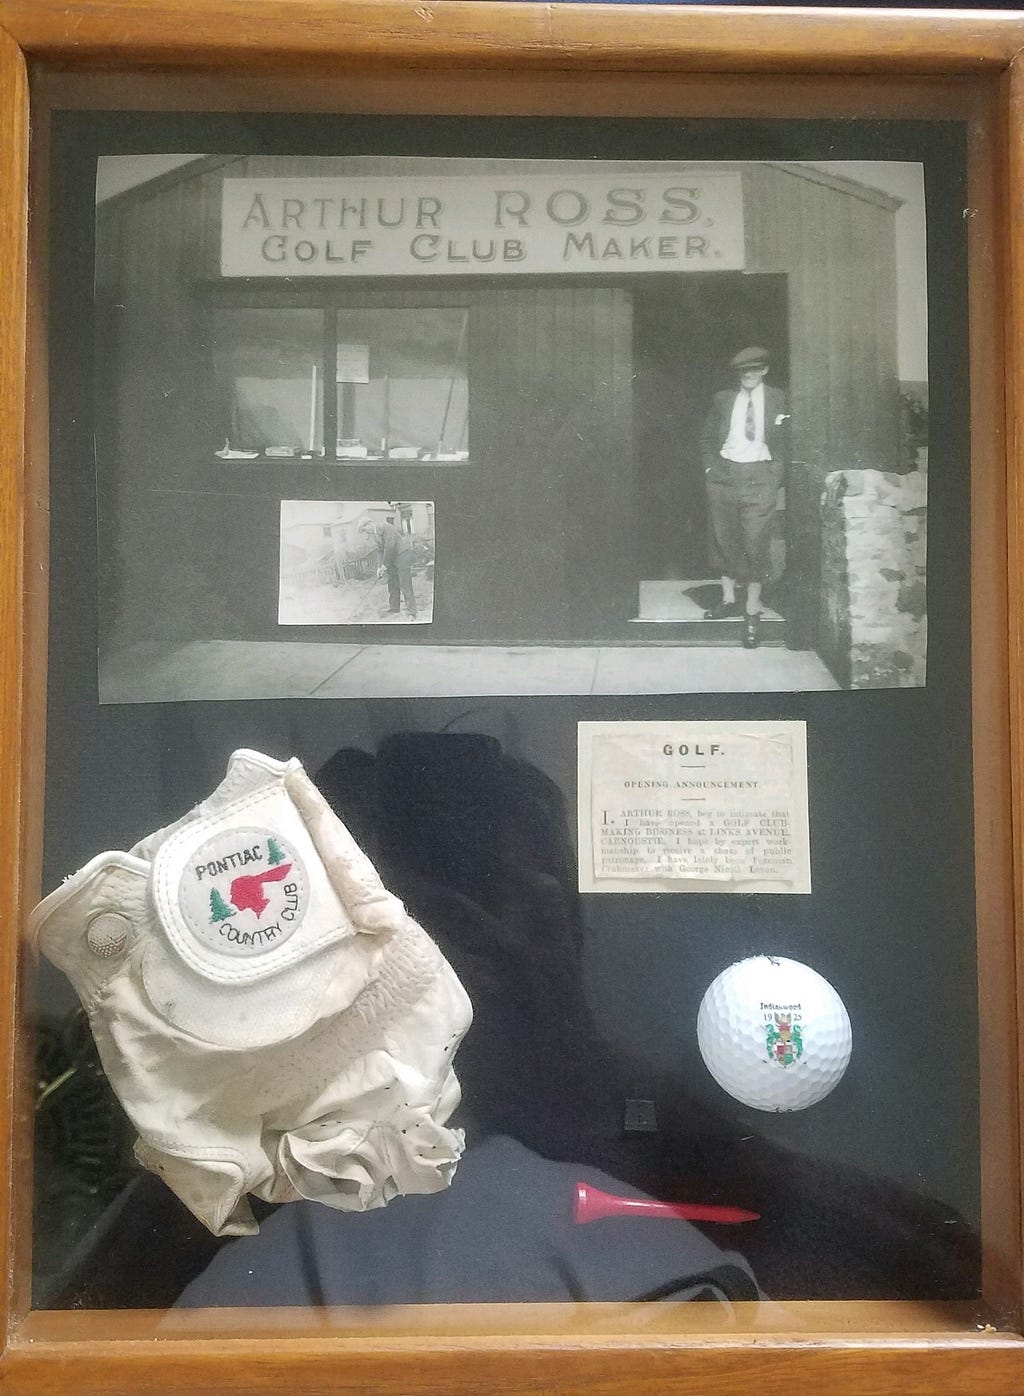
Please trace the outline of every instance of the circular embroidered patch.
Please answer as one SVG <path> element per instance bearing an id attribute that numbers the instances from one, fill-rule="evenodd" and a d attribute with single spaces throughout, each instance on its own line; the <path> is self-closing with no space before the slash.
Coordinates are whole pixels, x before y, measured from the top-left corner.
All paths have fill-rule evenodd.
<path id="1" fill-rule="evenodd" d="M 221 832 L 198 847 L 186 863 L 179 885 L 179 903 L 183 918 L 197 940 L 204 946 L 229 956 L 248 957 L 270 952 L 288 940 L 300 926 L 309 906 L 309 885 L 305 870 L 292 845 L 282 836 L 263 829 L 234 829 Z"/>

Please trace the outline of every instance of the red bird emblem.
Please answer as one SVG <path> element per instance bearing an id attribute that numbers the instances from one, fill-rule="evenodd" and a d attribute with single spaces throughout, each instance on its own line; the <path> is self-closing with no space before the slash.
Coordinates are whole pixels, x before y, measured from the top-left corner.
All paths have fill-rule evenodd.
<path id="1" fill-rule="evenodd" d="M 232 880 L 230 888 L 230 900 L 237 910 L 242 911 L 248 909 L 254 911 L 259 917 L 270 903 L 263 893 L 263 884 L 267 882 L 279 882 L 286 878 L 293 864 L 287 863 L 257 874 L 242 875 Z"/>

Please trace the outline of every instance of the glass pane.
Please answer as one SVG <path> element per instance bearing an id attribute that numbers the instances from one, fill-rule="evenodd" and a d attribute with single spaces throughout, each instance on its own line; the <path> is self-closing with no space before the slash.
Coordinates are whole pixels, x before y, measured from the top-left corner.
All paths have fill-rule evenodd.
<path id="1" fill-rule="evenodd" d="M 214 310 L 213 321 L 214 369 L 225 412 L 225 440 L 217 443 L 219 455 L 229 458 L 239 453 L 276 456 L 323 454 L 323 314 L 317 309 L 243 308 Z"/>
<path id="2" fill-rule="evenodd" d="M 468 423 L 467 344 L 468 309 L 424 309 L 344 310 L 339 313 L 337 376 L 338 410 L 338 452 L 344 459 L 383 458 L 394 460 L 459 460 L 468 458 Z"/>
<path id="3" fill-rule="evenodd" d="M 216 285 L 213 259 L 197 289 L 197 244 L 218 251 L 225 162 L 191 164 L 103 213 L 97 317 L 75 313 L 94 273 L 86 207 L 54 203 L 54 400 L 48 768 L 38 989 L 35 1304 L 47 1308 L 266 1306 L 352 1305 L 392 1323 L 389 1304 L 697 1298 L 724 1323 L 801 1326 L 788 1301 L 914 1301 L 908 1326 L 955 1301 L 960 1324 L 1016 1313 L 979 1298 L 1013 1227 L 997 1223 L 982 1267 L 981 1219 L 1016 1215 L 1010 1003 L 995 972 L 1013 961 L 1007 808 L 999 789 L 1006 692 L 971 656 L 1003 654 L 998 550 L 971 550 L 971 517 L 996 517 L 997 483 L 970 465 L 962 149 L 952 121 L 874 132 L 823 122 L 819 147 L 875 159 L 859 178 L 789 161 L 795 148 L 754 122 L 745 140 L 777 158 L 735 161 L 736 129 L 686 130 L 693 166 L 681 170 L 674 123 L 652 123 L 634 163 L 592 162 L 593 124 L 550 129 L 576 150 L 548 173 L 450 161 L 424 171 L 379 161 L 368 176 L 319 156 L 253 158 L 248 175 L 264 180 L 312 180 L 374 177 L 429 201 L 532 192 L 531 247 L 584 190 L 600 218 L 629 208 L 622 191 L 646 190 L 654 224 L 695 186 L 734 191 L 744 270 L 643 271 L 662 236 L 605 234 L 600 246 L 637 253 L 556 272 L 384 280 L 283 287 Z M 739 615 L 704 615 L 724 599 L 707 548 L 706 434 L 714 485 L 755 494 L 779 609 L 752 647 Z M 922 356 L 901 361 L 897 220 L 913 206 L 880 186 L 890 176 L 928 196 L 913 264 L 944 290 L 910 318 Z M 434 945 L 472 1003 L 472 1026 L 446 969 L 403 917 L 339 939 L 377 877 Z M 732 359 L 770 359 L 750 438 Z M 781 503 L 768 436 L 788 420 L 794 444 Z M 473 351 L 474 470 L 429 465 L 468 452 L 468 352 Z M 998 425 L 992 384 L 977 383 L 976 422 Z M 919 421 L 899 437 L 898 391 L 917 394 Z M 265 125 L 276 149 L 306 137 L 277 115 Z M 818 1033 L 802 983 L 836 1010 Z M 726 988 L 756 959 L 756 1000 Z M 353 139 L 349 125 L 316 120 L 325 145 Z M 976 905 L 972 797 L 982 835 Z M 223 427 L 196 409 L 217 392 Z M 323 446 L 328 459 L 265 456 Z M 926 684 L 915 677 L 931 625 Z"/>

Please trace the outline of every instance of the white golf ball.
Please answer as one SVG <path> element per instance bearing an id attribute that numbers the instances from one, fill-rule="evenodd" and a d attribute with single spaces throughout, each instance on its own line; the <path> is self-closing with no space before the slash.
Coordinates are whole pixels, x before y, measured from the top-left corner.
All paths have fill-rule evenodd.
<path id="1" fill-rule="evenodd" d="M 851 1024 L 843 1002 L 831 984 L 809 966 L 782 957 L 756 956 L 734 963 L 716 977 L 704 995 L 697 1017 L 698 1045 L 705 1064 L 717 1083 L 739 1102 L 764 1111 L 786 1112 L 803 1109 L 827 1097 L 842 1077 L 850 1059 L 852 1044 Z"/>

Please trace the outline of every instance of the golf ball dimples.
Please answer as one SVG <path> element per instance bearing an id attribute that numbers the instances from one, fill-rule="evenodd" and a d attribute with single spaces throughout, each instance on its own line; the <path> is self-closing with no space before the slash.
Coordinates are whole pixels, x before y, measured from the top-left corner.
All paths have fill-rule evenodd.
<path id="1" fill-rule="evenodd" d="M 801 1110 L 819 1101 L 831 1092 L 846 1071 L 852 1048 L 851 1022 L 837 991 L 819 973 L 799 962 L 779 957 L 757 956 L 733 964 L 716 977 L 704 995 L 697 1017 L 698 1046 L 709 1072 L 723 1089 L 740 1102 L 761 1110 L 781 1112 Z"/>

